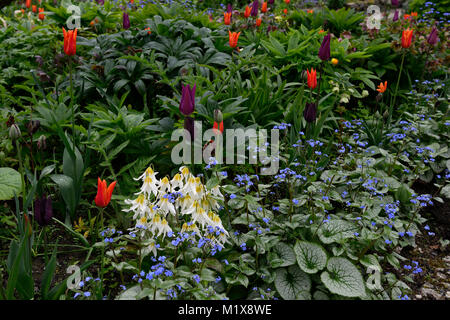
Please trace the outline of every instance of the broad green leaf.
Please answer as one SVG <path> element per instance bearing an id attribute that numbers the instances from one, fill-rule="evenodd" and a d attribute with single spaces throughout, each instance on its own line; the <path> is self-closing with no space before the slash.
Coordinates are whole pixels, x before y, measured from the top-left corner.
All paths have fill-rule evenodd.
<path id="1" fill-rule="evenodd" d="M 294 300 L 300 298 L 302 295 L 302 293 L 309 293 L 311 286 L 311 281 L 308 275 L 301 270 L 297 265 L 293 265 L 287 268 L 281 268 L 276 270 L 275 281 L 274 280 L 275 286 L 277 291 L 284 300 Z"/>
<path id="2" fill-rule="evenodd" d="M 328 260 L 327 267 L 327 271 L 324 271 L 321 275 L 321 279 L 323 283 L 332 293 L 348 297 L 359 297 L 365 295 L 365 286 L 360 272 L 349 260 L 339 257 L 333 257 Z"/>
<path id="3" fill-rule="evenodd" d="M 331 220 L 321 226 L 318 232 L 318 236 L 323 243 L 327 244 L 335 242 L 339 242 L 344 239 L 353 237 L 355 231 L 356 231 L 357 227 L 355 224 L 342 220 Z"/>
<path id="4" fill-rule="evenodd" d="M 20 173 L 15 170 L 11 168 L 0 168 L 0 200 L 9 200 L 13 198 L 15 194 L 20 194 L 22 186 L 21 177 Z"/>
<path id="5" fill-rule="evenodd" d="M 298 264 L 303 271 L 307 273 L 312 274 L 317 272 L 325 268 L 327 260 L 327 255 L 325 250 L 318 244 L 304 241 L 297 241 L 294 247 L 295 252 Z"/>
<path id="6" fill-rule="evenodd" d="M 291 246 L 288 245 L 284 243 L 281 242 L 279 243 L 273 247 L 273 251 L 276 255 L 282 261 L 280 267 L 286 267 L 295 264 L 296 260 L 295 252 L 294 251 Z"/>

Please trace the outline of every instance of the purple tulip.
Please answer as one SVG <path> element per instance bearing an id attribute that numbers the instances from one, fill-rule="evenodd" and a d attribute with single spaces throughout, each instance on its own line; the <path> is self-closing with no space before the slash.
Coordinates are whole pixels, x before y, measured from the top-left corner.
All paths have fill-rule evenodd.
<path id="1" fill-rule="evenodd" d="M 195 106 L 195 95 L 196 85 L 194 85 L 191 90 L 189 85 L 184 86 L 182 83 L 182 94 L 180 102 L 179 110 L 183 115 L 188 116 L 194 112 Z"/>
<path id="2" fill-rule="evenodd" d="M 268 0 L 268 4 L 272 4 L 270 5 L 274 4 L 274 1 L 276 0 Z"/>
<path id="3" fill-rule="evenodd" d="M 397 10 L 395 10 L 393 18 L 393 22 L 397 21 L 399 18 L 399 11 Z"/>
<path id="4" fill-rule="evenodd" d="M 431 45 L 435 45 L 437 43 L 438 39 L 437 33 L 437 29 L 434 25 L 433 28 L 430 34 L 427 39 L 427 42 Z"/>
<path id="5" fill-rule="evenodd" d="M 330 45 L 331 35 L 329 32 L 324 38 L 320 47 L 318 55 L 320 59 L 324 61 L 329 60 L 330 56 Z"/>
<path id="6" fill-rule="evenodd" d="M 130 27 L 130 23 L 129 16 L 127 12 L 124 12 L 123 15 L 123 29 L 129 29 Z"/>
<path id="7" fill-rule="evenodd" d="M 397 0 L 391 0 L 391 2 L 392 6 L 396 6 L 395 7 L 399 6 L 399 1 Z"/>
<path id="8" fill-rule="evenodd" d="M 192 117 L 186 116 L 184 120 L 184 129 L 188 131 L 190 134 L 190 138 L 189 136 L 191 142 L 194 141 L 194 120 Z M 188 139 L 187 136 L 186 139 Z"/>
<path id="9" fill-rule="evenodd" d="M 40 226 L 43 227 L 49 224 L 50 223 L 53 216 L 52 201 L 50 197 L 43 196 L 42 198 L 39 198 L 35 200 L 34 205 L 34 217 Z"/>
<path id="10" fill-rule="evenodd" d="M 258 13 L 259 1 L 257 0 L 255 0 L 252 5 L 252 8 L 250 14 L 252 17 L 256 17 Z"/>
<path id="11" fill-rule="evenodd" d="M 310 123 L 314 122 L 316 120 L 317 112 L 316 103 L 307 103 L 305 107 L 304 112 L 303 114 L 306 121 Z"/>
<path id="12" fill-rule="evenodd" d="M 227 5 L 227 13 L 232 13 L 232 6 L 229 2 Z"/>

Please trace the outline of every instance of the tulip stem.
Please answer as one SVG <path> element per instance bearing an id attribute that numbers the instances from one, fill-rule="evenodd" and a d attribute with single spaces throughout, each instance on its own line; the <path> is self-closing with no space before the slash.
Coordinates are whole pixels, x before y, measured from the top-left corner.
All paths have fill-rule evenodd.
<path id="1" fill-rule="evenodd" d="M 23 166 L 20 145 L 17 138 L 16 141 L 15 140 L 18 155 L 19 163 L 19 168 L 21 177 L 22 187 L 22 191 L 23 207 L 23 211 L 25 214 L 26 207 L 25 209 L 26 195 L 26 187 L 25 183 Z"/>
<path id="2" fill-rule="evenodd" d="M 397 94 L 400 81 L 403 68 L 404 60 L 406 52 L 407 51 L 403 51 L 402 59 L 400 69 L 394 94 L 393 101 L 390 106 L 389 115 L 388 128 L 390 125 L 392 117 L 392 113 L 394 105 L 395 105 L 396 99 Z"/>
<path id="3" fill-rule="evenodd" d="M 105 249 L 104 242 L 102 239 L 101 256 L 101 262 L 100 277 L 101 281 L 100 286 L 100 292 L 102 299 L 103 297 L 103 282 L 104 260 L 104 253 Z M 104 226 L 103 213 L 104 209 L 103 208 L 99 208 L 100 212 L 101 224 L 101 232 L 103 232 Z"/>

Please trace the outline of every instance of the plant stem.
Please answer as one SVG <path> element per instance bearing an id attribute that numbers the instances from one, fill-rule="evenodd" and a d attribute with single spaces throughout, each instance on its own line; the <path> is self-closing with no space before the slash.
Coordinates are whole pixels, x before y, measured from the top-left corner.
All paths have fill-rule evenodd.
<path id="1" fill-rule="evenodd" d="M 406 52 L 407 51 L 403 51 L 402 59 L 400 69 L 394 94 L 393 101 L 390 106 L 388 126 L 390 126 L 391 121 L 392 117 L 392 113 L 394 105 L 395 105 L 398 89 L 400 81 L 403 68 L 404 60 Z"/>

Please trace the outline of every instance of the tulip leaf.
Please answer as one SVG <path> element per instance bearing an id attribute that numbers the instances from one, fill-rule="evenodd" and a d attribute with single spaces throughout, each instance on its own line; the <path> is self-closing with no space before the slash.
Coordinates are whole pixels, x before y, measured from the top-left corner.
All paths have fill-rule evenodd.
<path id="1" fill-rule="evenodd" d="M 53 279 L 56 267 L 56 252 L 57 247 L 55 246 L 53 253 L 49 261 L 45 267 L 45 269 L 44 273 L 42 277 L 41 286 L 41 298 L 45 300 L 48 300 L 48 292 L 50 288 L 51 283 Z"/>

